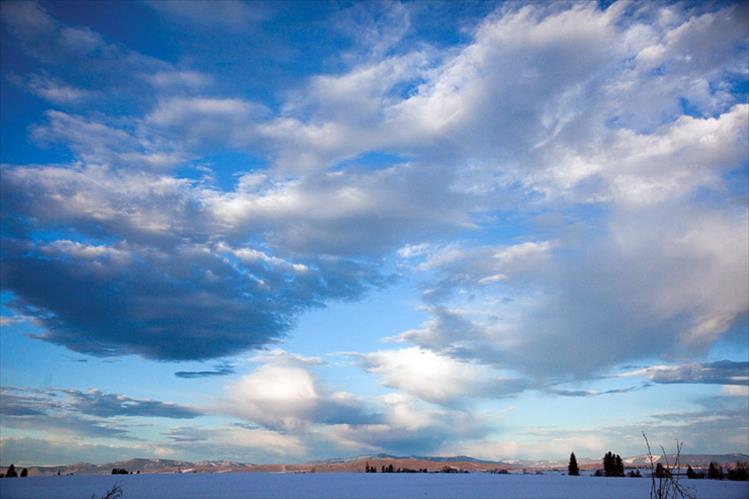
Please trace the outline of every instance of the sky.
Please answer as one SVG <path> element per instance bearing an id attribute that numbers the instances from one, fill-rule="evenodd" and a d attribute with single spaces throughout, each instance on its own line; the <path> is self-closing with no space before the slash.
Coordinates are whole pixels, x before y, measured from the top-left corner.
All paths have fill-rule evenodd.
<path id="1" fill-rule="evenodd" d="M 0 217 L 2 264 L 0 268 L 0 462 L 22 464 L 104 463 L 133 457 L 287 463 L 375 454 L 465 456 L 492 460 L 598 458 L 610 450 L 627 457 L 646 453 L 642 433 L 669 450 L 682 440 L 685 454 L 749 452 L 749 5 L 745 2 L 449 2 L 31 1 L 0 2 Z"/>

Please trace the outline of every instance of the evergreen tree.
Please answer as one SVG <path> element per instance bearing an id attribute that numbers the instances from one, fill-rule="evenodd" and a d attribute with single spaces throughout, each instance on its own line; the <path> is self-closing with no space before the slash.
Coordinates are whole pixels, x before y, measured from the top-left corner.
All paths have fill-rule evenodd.
<path id="1" fill-rule="evenodd" d="M 721 467 L 714 462 L 711 461 L 709 465 L 708 474 L 708 478 L 712 479 L 723 480 L 723 471 Z"/>
<path id="2" fill-rule="evenodd" d="M 604 476 L 615 476 L 615 461 L 613 453 L 610 451 L 605 454 L 603 458 L 603 462 Z"/>
<path id="3" fill-rule="evenodd" d="M 670 478 L 671 476 L 671 472 L 667 469 L 659 462 L 656 466 L 654 474 L 656 478 Z"/>
<path id="4" fill-rule="evenodd" d="M 24 468 L 21 470 L 20 477 L 27 477 L 28 475 L 28 469 L 26 468 Z"/>
<path id="5" fill-rule="evenodd" d="M 17 477 L 18 477 L 18 474 L 15 468 L 14 464 L 11 464 L 8 469 L 5 475 L 6 478 Z"/>
<path id="6" fill-rule="evenodd" d="M 749 479 L 749 475 L 746 464 L 742 462 L 737 462 L 735 468 L 731 469 L 729 468 L 726 475 L 729 480 L 742 481 L 746 481 Z"/>
<path id="7" fill-rule="evenodd" d="M 579 476 L 580 473 L 575 454 L 572 452 L 569 459 L 568 470 L 568 475 L 573 476 Z"/>
<path id="8" fill-rule="evenodd" d="M 614 461 L 614 474 L 613 476 L 623 477 L 624 475 L 624 467 L 623 462 L 620 456 L 621 455 L 616 454 Z"/>
<path id="9" fill-rule="evenodd" d="M 694 479 L 696 478 L 696 474 L 692 468 L 689 464 L 686 473 L 687 477 L 690 479 Z"/>

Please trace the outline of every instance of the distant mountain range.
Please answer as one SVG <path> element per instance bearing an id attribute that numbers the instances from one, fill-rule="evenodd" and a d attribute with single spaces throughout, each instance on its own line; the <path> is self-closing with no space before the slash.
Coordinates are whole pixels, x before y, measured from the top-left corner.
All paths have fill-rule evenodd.
<path id="1" fill-rule="evenodd" d="M 377 454 L 351 458 L 337 458 L 298 464 L 263 464 L 241 463 L 230 461 L 202 461 L 192 462 L 179 460 L 138 458 L 99 465 L 87 463 L 56 466 L 27 466 L 30 476 L 41 476 L 79 474 L 110 474 L 113 468 L 123 469 L 135 473 L 214 473 L 237 472 L 280 472 L 299 473 L 322 472 L 362 472 L 368 464 L 379 470 L 392 464 L 394 468 L 417 470 L 440 471 L 445 468 L 473 472 L 505 470 L 512 472 L 553 470 L 566 471 L 567 460 L 532 460 L 490 461 L 464 456 L 441 457 L 427 456 L 397 456 L 386 454 Z M 732 466 L 738 461 L 749 462 L 749 454 L 696 454 L 694 455 L 681 455 L 680 461 L 683 466 L 690 465 L 694 468 L 706 468 L 713 461 L 724 466 Z M 635 456 L 622 459 L 627 467 L 648 467 L 647 456 Z M 601 468 L 601 459 L 578 458 L 578 463 L 581 469 L 586 470 Z M 11 463 L 4 463 L 3 470 Z M 673 462 L 673 456 L 669 456 L 669 462 Z M 16 463 L 17 468 L 23 467 Z"/>

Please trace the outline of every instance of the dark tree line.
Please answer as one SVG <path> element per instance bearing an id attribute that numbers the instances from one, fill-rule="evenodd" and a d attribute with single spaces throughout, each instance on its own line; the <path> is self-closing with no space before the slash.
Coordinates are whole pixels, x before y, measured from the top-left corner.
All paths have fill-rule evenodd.
<path id="1" fill-rule="evenodd" d="M 382 465 L 380 471 L 382 473 L 429 473 L 429 469 L 425 468 L 414 469 L 410 468 L 395 468 L 392 463 L 388 465 Z M 378 471 L 377 466 L 370 466 L 368 462 L 365 465 L 365 473 L 377 473 Z M 441 472 L 448 472 L 445 467 Z"/>
<path id="2" fill-rule="evenodd" d="M 714 462 L 710 462 L 707 472 L 694 470 L 689 465 L 686 474 L 689 479 L 703 479 L 705 478 L 717 480 L 722 480 L 724 479 L 738 481 L 747 481 L 749 478 L 749 471 L 747 467 L 747 463 L 739 462 L 732 468 L 729 467 L 724 471 L 723 467 Z"/>
<path id="3" fill-rule="evenodd" d="M 0 478 L 12 478 L 19 477 L 19 473 L 16 470 L 14 464 L 11 464 L 5 474 L 0 473 Z M 23 468 L 20 473 L 20 477 L 28 477 L 28 468 Z"/>

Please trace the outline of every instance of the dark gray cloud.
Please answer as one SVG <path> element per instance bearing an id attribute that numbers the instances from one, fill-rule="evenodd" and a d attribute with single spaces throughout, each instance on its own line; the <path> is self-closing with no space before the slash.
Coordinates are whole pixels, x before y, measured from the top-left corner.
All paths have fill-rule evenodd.
<path id="1" fill-rule="evenodd" d="M 112 252 L 93 249 L 90 256 L 83 255 L 72 245 L 59 251 L 42 245 L 6 240 L 3 245 L 4 263 L 0 277 L 4 289 L 14 292 L 11 308 L 36 316 L 45 331 L 39 337 L 79 352 L 102 356 L 136 353 L 149 358 L 168 360 L 206 359 L 225 356 L 248 349 L 261 347 L 280 338 L 291 328 L 297 315 L 306 308 L 322 306 L 326 299 L 353 299 L 381 279 L 374 270 L 353 261 L 326 260 L 304 272 L 266 268 L 262 262 L 243 264 L 211 251 L 210 247 L 198 245 L 178 247 L 166 254 L 151 248 L 121 246 Z"/>
<path id="2" fill-rule="evenodd" d="M 97 390 L 82 391 L 70 389 L 66 390 L 51 389 L 47 390 L 3 387 L 0 393 L 0 426 L 10 428 L 28 429 L 69 436 L 80 436 L 92 438 L 116 438 L 124 440 L 138 440 L 131 433 L 131 425 L 123 423 L 120 417 L 160 417 L 176 419 L 191 419 L 202 415 L 199 411 L 179 405 L 150 400 L 141 400 L 121 395 L 101 392 Z"/>
<path id="3" fill-rule="evenodd" d="M 225 261 L 186 249 L 161 261 L 146 254 L 135 255 L 132 261 L 125 263 L 106 258 L 82 261 L 63 255 L 45 256 L 36 245 L 25 245 L 25 250 L 8 242 L 2 272 L 3 288 L 14 292 L 13 308 L 36 314 L 45 331 L 39 338 L 62 345 L 78 352 L 101 356 L 137 353 L 150 358 L 173 360 L 199 359 L 223 356 L 249 348 L 261 346 L 289 329 L 291 320 L 286 311 L 272 301 L 273 296 L 253 280 L 245 279 Z M 203 279 L 211 270 L 216 279 Z"/>
<path id="4" fill-rule="evenodd" d="M 12 308 L 36 319 L 46 331 L 39 337 L 79 352 L 102 356 L 132 353 L 161 360 L 194 360 L 215 358 L 266 345 L 282 338 L 302 312 L 334 300 L 355 300 L 370 288 L 386 285 L 393 277 L 381 274 L 381 256 L 413 237 L 425 236 L 430 227 L 444 230 L 463 222 L 458 209 L 441 212 L 433 205 L 447 187 L 445 178 L 412 168 L 339 174 L 316 180 L 293 181 L 267 192 L 218 192 L 187 181 L 159 175 L 77 167 L 7 167 L 2 174 L 3 262 L 0 284 L 13 293 Z M 28 234 L 37 230 L 48 230 L 60 235 L 58 241 L 33 241 Z M 435 184 L 427 197 L 422 180 Z M 265 177 L 268 188 L 278 184 Z"/>
<path id="5" fill-rule="evenodd" d="M 114 425 L 104 420 L 89 417 L 78 411 L 71 409 L 63 391 L 57 390 L 24 389 L 12 387 L 3 387 L 0 393 L 0 426 L 9 428 L 28 429 L 60 434 L 82 436 L 94 438 L 107 438 L 134 439 L 128 433 L 128 429 L 118 425 Z"/>
<path id="6" fill-rule="evenodd" d="M 112 79 L 129 82 L 126 90 L 157 98 L 159 104 L 139 98 L 138 109 L 152 108 L 138 117 L 51 110 L 29 131 L 40 145 L 56 144 L 68 149 L 75 161 L 67 165 L 4 167 L 0 178 L 3 264 L 0 286 L 14 295 L 9 307 L 30 312 L 44 332 L 36 337 L 99 357 L 133 353 L 159 360 L 195 360 L 222 357 L 278 341 L 291 329 L 300 313 L 333 300 L 354 300 L 369 288 L 387 283 L 389 277 L 380 274 L 382 256 L 410 238 L 430 236 L 432 228 L 449 229 L 469 222 L 464 210 L 467 197 L 450 190 L 451 169 L 408 165 L 374 171 L 352 168 L 332 174 L 309 175 L 282 182 L 270 172 L 246 174 L 233 190 L 218 189 L 208 175 L 196 181 L 155 173 L 186 166 L 209 138 L 256 150 L 252 142 L 277 144 L 273 136 L 245 140 L 257 125 L 273 123 L 263 105 L 237 98 L 191 97 L 189 92 L 210 87 L 211 77 L 113 45 L 89 29 L 64 26 L 39 4 L 4 5 L 6 23 L 16 47 L 51 66 L 85 58 L 91 82 L 106 96 Z M 70 83 L 44 78 L 45 92 L 56 82 L 69 89 L 79 86 L 72 73 Z M 33 239 L 38 231 L 53 233 L 61 240 L 47 244 Z M 225 370 L 197 372 L 179 371 L 178 377 L 221 375 Z M 368 147 L 345 155 L 349 160 L 362 154 Z M 281 130 L 283 150 L 290 134 Z M 185 131 L 197 122 L 196 134 Z M 150 85 L 159 91 L 142 91 Z"/>
<path id="7" fill-rule="evenodd" d="M 45 415 L 48 409 L 55 409 L 61 406 L 60 402 L 51 398 L 45 394 L 37 391 L 18 391 L 4 386 L 0 392 L 0 415 L 5 416 L 30 416 Z"/>
<path id="8" fill-rule="evenodd" d="M 200 412 L 194 409 L 174 404 L 151 400 L 140 400 L 121 395 L 101 392 L 97 390 L 90 390 L 85 392 L 74 390 L 66 390 L 65 392 L 70 398 L 68 404 L 77 411 L 84 414 L 102 418 L 108 418 L 122 416 L 161 417 L 179 419 L 189 419 L 201 416 Z"/>

